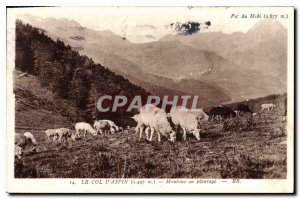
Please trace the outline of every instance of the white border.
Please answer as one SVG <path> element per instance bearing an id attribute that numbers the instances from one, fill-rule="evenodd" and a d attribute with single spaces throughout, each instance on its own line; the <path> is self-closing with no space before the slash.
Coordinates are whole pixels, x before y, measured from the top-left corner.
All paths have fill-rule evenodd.
<path id="1" fill-rule="evenodd" d="M 277 187 L 278 183 L 282 182 L 282 180 L 271 180 L 273 182 L 271 182 L 266 186 L 268 187 L 259 186 L 261 185 L 259 181 L 263 181 L 261 180 L 246 180 L 250 182 L 246 182 L 248 193 L 249 191 L 249 187 L 258 186 L 260 190 L 254 192 L 257 192 L 255 193 L 264 192 L 268 192 L 269 189 L 275 190 L 280 192 L 284 187 L 280 186 Z M 98 189 L 99 187 L 97 186 L 93 188 L 92 186 L 89 186 L 85 188 L 80 188 L 77 186 L 73 187 L 66 186 L 65 181 L 69 179 L 57 180 L 56 178 L 55 181 L 57 181 L 57 184 L 52 182 L 51 185 L 51 189 L 58 185 L 58 189 L 65 188 L 64 191 L 65 193 L 65 190 L 74 190 L 70 192 L 77 192 L 80 190 L 84 192 L 86 191 L 90 192 L 94 191 L 89 189 Z M 294 60 L 293 55 L 295 53 L 289 53 L 294 51 L 293 50 L 294 43 L 293 36 L 293 29 L 289 29 L 289 42 L 289 46 L 288 63 L 289 67 L 294 65 Z M 28 187 L 22 186 L 24 188 L 21 188 L 22 192 L 26 192 L 34 187 L 38 188 L 34 186 L 37 182 L 36 186 L 42 185 L 41 184 L 42 180 L 35 180 L 35 182 L 30 179 L 31 180 L 24 180 L 28 182 L 28 183 L 25 182 L 28 185 L 32 185 Z M 289 83 L 289 85 L 288 90 L 293 89 L 294 80 L 293 77 L 293 70 L 289 69 L 288 77 Z M 288 108 L 289 110 L 293 110 L 293 93 L 288 92 L 288 97 Z M 291 151 L 293 151 L 293 147 L 290 143 L 293 139 L 293 134 L 288 134 L 288 142 L 289 142 L 288 146 L 288 151 L 289 155 L 291 155 Z M 217 192 L 214 193 L 221 192 L 230 192 L 230 188 L 225 186 L 223 187 L 227 189 L 222 189 L 216 190 L 216 186 L 212 188 Z M 13 184 L 6 184 L 8 185 L 8 189 L 6 190 L 10 190 L 10 187 L 22 183 L 23 185 L 23 182 L 20 182 L 18 178 L 17 180 L 13 180 Z M 127 191 L 131 192 L 130 190 L 134 189 L 134 193 L 135 192 L 142 189 L 141 188 L 132 185 L 126 189 Z M 174 192 L 174 188 L 170 190 L 169 189 L 168 187 L 159 187 L 160 191 L 158 192 L 170 192 L 168 191 Z M 291 120 L 290 119 L 288 125 L 290 129 L 293 129 L 293 121 Z M 189 193 L 189 190 L 195 190 L 195 188 L 189 186 L 184 190 Z M 288 166 L 288 170 L 290 171 L 293 166 L 293 162 L 289 162 Z M 243 186 L 239 186 L 234 188 L 236 192 L 236 190 L 242 190 Z M 288 178 L 292 177 L 293 179 L 293 173 L 288 171 Z M 292 114 L 292 115 L 287 116 L 290 118 L 294 118 L 293 117 L 293 111 L 289 111 L 287 112 Z M 46 187 L 42 186 L 40 190 L 44 192 Z M 204 190 L 205 190 L 209 187 L 203 186 L 200 187 Z M 114 185 L 114 189 L 122 190 L 123 189 L 118 189 L 119 187 Z M 12 154 L 13 150 L 8 150 L 8 154 Z M 5 85 L 6 84 L 1 84 L 1 90 L 3 86 L 4 85 L 4 91 L 5 89 Z M 7 76 L 8 80 L 11 78 L 8 73 Z M 293 27 L 293 22 L 291 22 L 291 26 L 289 27 Z M 7 132 L 13 129 L 7 129 L 6 133 Z M 12 166 L 8 164 L 8 169 Z M 152 188 L 150 190 L 146 192 L 152 192 Z M 292 190 L 284 189 L 287 191 L 291 191 Z M 10 139 L 8 136 L 8 140 L 12 140 L 14 139 Z M 13 103 L 14 105 L 14 102 L 7 102 L 9 103 Z M 263 180 L 265 182 L 270 180 L 264 180 Z M 107 5 L 113 5 L 111 4 L 104 4 Z M 23 3 L 19 4 L 17 5 L 23 5 L 21 4 Z M 38 5 L 36 4 L 31 4 L 34 5 Z M 178 187 L 175 189 L 178 190 Z M 46 4 L 44 5 L 48 5 L 50 4 Z M 3 73 L 1 74 L 5 74 L 7 73 Z M 9 83 L 8 86 L 10 86 Z"/>

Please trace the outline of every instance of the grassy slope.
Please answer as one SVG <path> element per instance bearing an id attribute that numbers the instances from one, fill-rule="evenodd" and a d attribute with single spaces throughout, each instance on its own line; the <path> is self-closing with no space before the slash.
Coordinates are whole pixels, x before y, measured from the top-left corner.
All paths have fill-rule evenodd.
<path id="1" fill-rule="evenodd" d="M 15 168 L 16 170 L 16 177 L 46 177 L 61 178 L 65 177 L 74 178 L 85 178 L 89 177 L 96 178 L 118 178 L 122 177 L 129 178 L 286 178 L 286 160 L 287 156 L 286 141 L 286 123 L 282 121 L 281 110 L 278 109 L 273 112 L 263 115 L 263 119 L 260 123 L 257 116 L 254 119 L 254 124 L 250 130 L 240 132 L 236 131 L 223 132 L 222 128 L 222 124 L 214 124 L 208 123 L 204 125 L 204 129 L 199 143 L 192 137 L 188 137 L 188 141 L 180 141 L 173 143 L 165 141 L 158 143 L 155 136 L 153 142 L 138 139 L 138 135 L 131 130 L 127 133 L 111 135 L 104 137 L 98 136 L 96 139 L 90 135 L 86 138 L 73 143 L 69 140 L 68 144 L 59 146 L 54 144 L 46 143 L 43 131 L 37 130 L 32 132 L 39 142 L 36 154 L 28 154 L 21 160 L 16 160 Z M 277 104 L 282 102 L 282 100 L 277 100 Z"/>
<path id="2" fill-rule="evenodd" d="M 37 77 L 30 75 L 24 75 L 20 70 L 14 70 L 14 87 L 16 111 L 15 124 L 16 127 L 46 128 L 52 128 L 65 126 L 67 127 L 71 125 L 76 121 L 81 119 L 80 112 L 73 106 L 68 101 L 57 98 L 50 90 L 41 86 L 39 81 Z"/>

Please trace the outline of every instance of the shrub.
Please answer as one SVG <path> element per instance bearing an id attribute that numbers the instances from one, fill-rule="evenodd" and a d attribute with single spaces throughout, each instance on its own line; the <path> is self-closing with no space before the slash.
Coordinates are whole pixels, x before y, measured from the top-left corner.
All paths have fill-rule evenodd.
<path id="1" fill-rule="evenodd" d="M 259 161 L 242 154 L 236 154 L 234 158 L 230 159 L 227 159 L 227 161 L 222 167 L 221 174 L 222 178 L 238 178 L 255 179 L 259 179 L 263 178 L 264 173 L 263 169 L 264 167 L 263 163 Z"/>
<path id="2" fill-rule="evenodd" d="M 226 131 L 243 131 L 250 130 L 252 126 L 251 118 L 250 118 L 245 115 L 245 116 L 238 117 L 226 119 L 223 124 L 223 130 Z"/>
<path id="3" fill-rule="evenodd" d="M 23 164 L 22 160 L 16 159 L 15 158 L 14 169 L 14 174 L 15 178 L 45 178 L 49 177 L 49 176 L 33 167 L 29 166 Z"/>

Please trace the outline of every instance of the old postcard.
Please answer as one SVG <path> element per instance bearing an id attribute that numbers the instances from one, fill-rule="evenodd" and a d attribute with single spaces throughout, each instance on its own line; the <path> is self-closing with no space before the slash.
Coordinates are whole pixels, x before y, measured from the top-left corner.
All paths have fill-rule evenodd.
<path id="1" fill-rule="evenodd" d="M 7 7 L 7 192 L 12 193 L 294 193 L 294 7 L 288 7 L 19 7 Z"/>

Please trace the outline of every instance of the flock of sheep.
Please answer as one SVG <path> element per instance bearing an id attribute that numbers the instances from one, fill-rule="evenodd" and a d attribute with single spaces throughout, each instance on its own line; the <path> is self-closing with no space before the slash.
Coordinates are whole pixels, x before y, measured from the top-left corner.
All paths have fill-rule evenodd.
<path id="1" fill-rule="evenodd" d="M 183 131 L 182 139 L 186 141 L 187 133 L 191 134 L 198 140 L 200 140 L 200 127 L 202 122 L 215 119 L 217 120 L 221 118 L 235 117 L 240 112 L 249 112 L 253 114 L 247 105 L 238 106 L 236 112 L 227 107 L 220 106 L 212 108 L 208 114 L 201 109 L 190 109 L 181 106 L 177 106 L 171 109 L 169 113 L 167 113 L 162 109 L 150 104 L 146 104 L 139 110 L 139 114 L 134 115 L 132 118 L 137 122 L 137 126 L 135 128 L 135 132 L 139 132 L 139 137 L 141 139 L 144 133 L 147 140 L 151 141 L 155 132 L 157 133 L 157 137 L 159 142 L 161 141 L 161 136 L 166 137 L 168 141 L 175 142 L 176 140 L 176 132 L 175 127 L 180 127 Z M 70 138 L 75 141 L 83 135 L 84 138 L 88 132 L 94 136 L 109 134 L 113 134 L 116 132 L 123 132 L 123 128 L 118 126 L 112 120 L 98 120 L 94 122 L 93 128 L 89 123 L 83 122 L 75 123 L 75 132 L 67 128 L 49 129 L 45 131 L 46 140 L 49 142 L 56 141 L 60 143 L 65 142 Z M 33 135 L 29 132 L 25 132 L 24 134 L 19 133 L 15 133 L 15 156 L 21 158 L 23 148 L 29 145 L 33 145 L 33 150 L 37 142 Z M 272 110 L 276 105 L 272 104 L 261 104 L 261 111 Z"/>
<path id="2" fill-rule="evenodd" d="M 186 140 L 186 133 L 190 133 L 194 135 L 198 141 L 200 138 L 200 130 L 199 121 L 207 121 L 209 117 L 204 111 L 200 109 L 194 110 L 179 106 L 172 108 L 168 114 L 162 109 L 150 104 L 147 104 L 140 109 L 140 113 L 133 116 L 132 118 L 137 122 L 137 127 L 136 125 L 135 131 L 140 133 L 140 137 L 141 139 L 145 128 L 146 139 L 152 142 L 152 139 L 154 132 L 157 132 L 158 141 L 161 142 L 161 135 L 169 139 L 169 141 L 174 142 L 176 141 L 176 133 L 172 127 L 173 126 L 178 126 L 182 128 L 183 132 L 183 139 Z M 150 135 L 149 130 L 151 130 Z"/>

